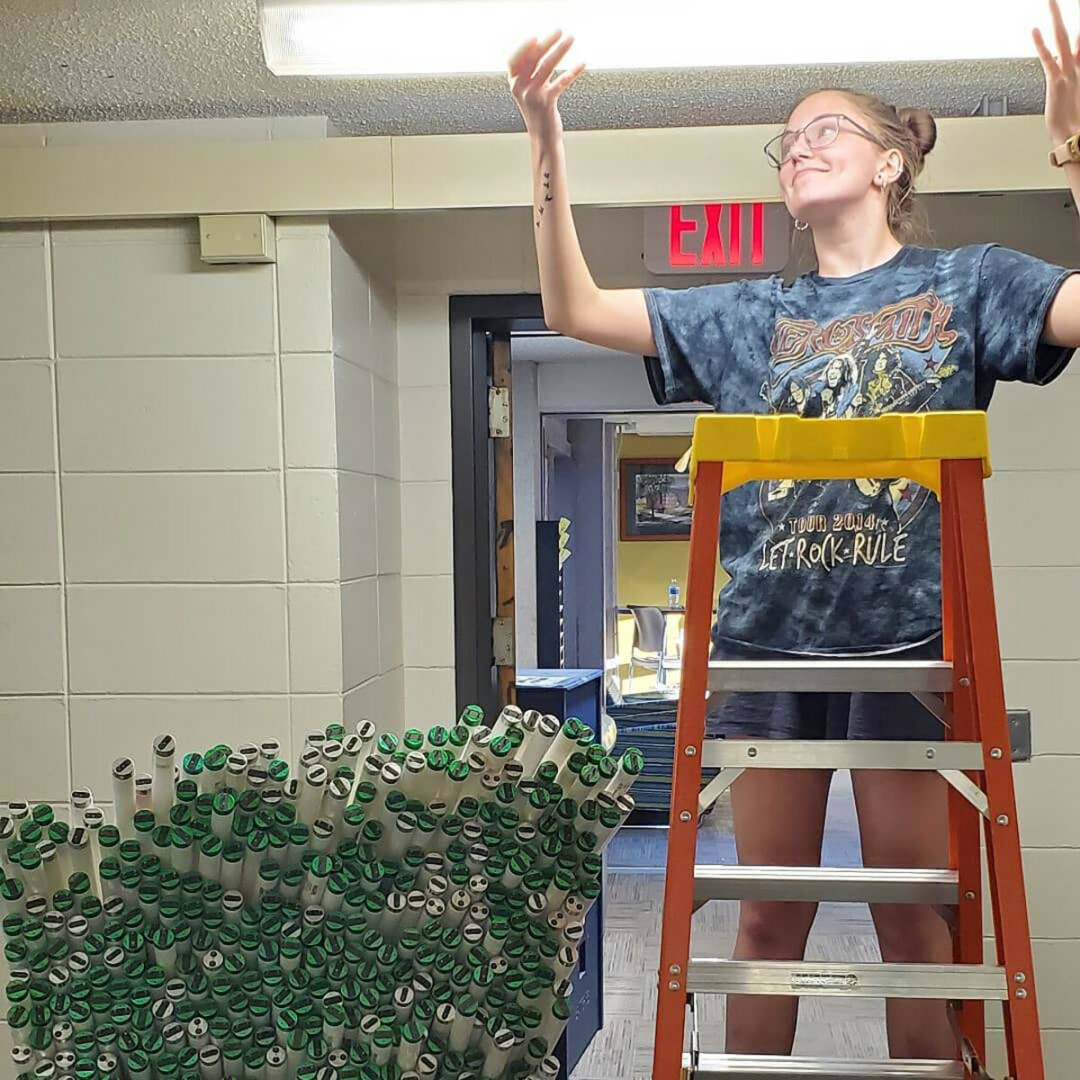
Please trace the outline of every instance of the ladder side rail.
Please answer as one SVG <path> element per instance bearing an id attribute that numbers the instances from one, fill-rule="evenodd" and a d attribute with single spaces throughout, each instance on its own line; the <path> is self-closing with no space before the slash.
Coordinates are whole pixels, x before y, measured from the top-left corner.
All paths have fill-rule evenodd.
<path id="1" fill-rule="evenodd" d="M 652 1080 L 677 1080 L 680 1074 L 684 1042 L 691 921 L 693 911 L 698 811 L 701 782 L 701 751 L 705 730 L 706 697 L 712 624 L 712 601 L 718 552 L 723 464 L 703 461 L 698 467 L 692 517 L 684 628 L 683 659 L 677 717 L 670 812 Z"/>
<path id="2" fill-rule="evenodd" d="M 971 629 L 966 617 L 966 608 L 958 602 L 963 590 L 959 562 L 959 518 L 953 487 L 943 466 L 943 489 L 941 495 L 942 629 L 943 658 L 953 663 L 953 693 L 947 697 L 947 706 L 953 720 L 947 738 L 971 742 L 980 740 L 971 694 Z M 983 891 L 980 816 L 958 791 L 950 786 L 948 793 L 949 839 L 950 843 L 949 866 L 958 873 L 958 899 L 954 932 L 954 962 L 958 964 L 981 964 L 984 958 Z M 981 1000 L 968 1000 L 955 1004 L 962 1052 L 965 1043 L 980 1061 L 986 1060 L 985 1003 Z M 974 784 L 982 785 L 982 774 L 965 773 Z"/>
<path id="3" fill-rule="evenodd" d="M 962 586 L 959 599 L 969 631 L 971 655 L 971 691 L 975 716 L 983 743 L 985 788 L 991 812 L 985 826 L 988 870 L 1000 960 L 1006 972 L 1010 993 L 1003 1012 L 1010 1072 L 1020 1080 L 1044 1080 L 1044 1076 L 1031 947 L 1004 692 L 981 463 L 977 461 L 949 461 L 942 464 L 943 486 L 956 509 L 959 577 Z"/>

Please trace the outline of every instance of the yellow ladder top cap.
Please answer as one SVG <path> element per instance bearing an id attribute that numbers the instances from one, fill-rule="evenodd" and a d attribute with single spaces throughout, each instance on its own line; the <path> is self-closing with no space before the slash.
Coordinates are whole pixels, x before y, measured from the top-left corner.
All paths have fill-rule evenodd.
<path id="1" fill-rule="evenodd" d="M 981 460 L 985 478 L 991 474 L 986 413 L 981 411 L 938 412 L 891 414 L 870 418 L 834 419 L 806 419 L 790 415 L 698 415 L 695 424 L 691 462 L 691 485 L 696 477 L 697 466 L 704 461 L 738 465 L 738 482 L 776 477 L 781 466 L 785 477 L 797 478 L 882 477 L 907 475 L 922 482 L 945 460 Z M 725 479 L 725 491 L 735 485 Z"/>

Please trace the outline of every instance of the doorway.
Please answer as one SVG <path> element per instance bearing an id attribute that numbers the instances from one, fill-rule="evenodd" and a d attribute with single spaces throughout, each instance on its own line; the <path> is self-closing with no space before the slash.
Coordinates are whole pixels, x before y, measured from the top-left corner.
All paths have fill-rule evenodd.
<path id="1" fill-rule="evenodd" d="M 669 571 L 645 568 L 636 584 L 620 582 L 619 546 L 620 540 L 620 459 L 656 456 L 669 462 L 689 438 L 696 410 L 659 409 L 652 400 L 641 359 L 559 338 L 544 327 L 539 296 L 470 296 L 451 299 L 451 385 L 454 497 L 455 613 L 458 706 L 479 702 L 488 711 L 498 708 L 498 668 L 493 627 L 496 614 L 496 549 L 506 524 L 494 519 L 495 461 L 489 411 L 495 345 L 509 349 L 512 405 L 515 661 L 521 668 L 537 664 L 536 545 L 530 541 L 536 520 L 569 519 L 569 557 L 565 563 L 566 622 L 565 667 L 586 663 L 605 670 L 605 713 L 619 717 L 620 746 L 630 739 L 660 766 L 634 786 L 640 805 L 654 812 L 640 814 L 611 841 L 606 858 L 604 911 L 604 1025 L 572 1074 L 577 1080 L 650 1074 L 655 992 L 675 702 L 672 693 L 657 693 L 655 672 L 638 672 L 623 694 L 627 626 L 619 598 L 664 607 Z M 838 1003 L 825 999 L 804 1005 L 796 1051 L 827 1056 L 839 1044 L 864 1057 L 885 1057 L 882 1003 Z M 822 960 L 878 957 L 876 942 L 866 907 L 823 905 L 807 955 Z M 830 865 L 859 865 L 860 857 L 849 775 L 838 773 L 831 793 L 823 860 Z M 713 903 L 695 918 L 695 950 L 711 956 L 731 954 L 738 905 Z M 728 801 L 723 801 L 699 832 L 699 863 L 729 865 L 736 861 Z M 723 1049 L 723 1000 L 710 1000 L 703 1026 L 711 1050 Z M 676 552 L 678 542 L 657 540 Z M 640 705 L 636 718 L 624 705 Z M 670 679 L 677 685 L 677 662 Z"/>

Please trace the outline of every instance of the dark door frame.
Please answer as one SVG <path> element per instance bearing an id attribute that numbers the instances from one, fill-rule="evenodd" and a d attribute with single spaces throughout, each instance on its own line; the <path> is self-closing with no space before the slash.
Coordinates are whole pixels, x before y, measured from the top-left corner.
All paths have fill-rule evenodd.
<path id="1" fill-rule="evenodd" d="M 494 613 L 493 567 L 494 559 L 492 526 L 494 491 L 491 442 L 488 429 L 488 389 L 491 384 L 490 342 L 496 337 L 508 337 L 513 333 L 546 331 L 539 294 L 486 294 L 449 297 L 454 587 L 455 692 L 458 713 L 468 704 L 480 704 L 489 716 L 498 712 L 498 694 L 495 676 L 492 620 Z"/>

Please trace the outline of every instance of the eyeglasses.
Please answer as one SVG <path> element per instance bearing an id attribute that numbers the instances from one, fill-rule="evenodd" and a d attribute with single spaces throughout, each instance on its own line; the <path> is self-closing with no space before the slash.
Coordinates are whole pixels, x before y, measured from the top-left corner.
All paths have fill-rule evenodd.
<path id="1" fill-rule="evenodd" d="M 779 168 L 788 161 L 800 136 L 805 135 L 807 146 L 812 150 L 821 149 L 835 142 L 841 132 L 843 122 L 850 124 L 857 132 L 883 148 L 888 149 L 880 138 L 865 127 L 843 114 L 826 114 L 812 120 L 802 128 L 794 131 L 786 130 L 771 140 L 764 146 L 764 152 L 774 167 Z"/>

